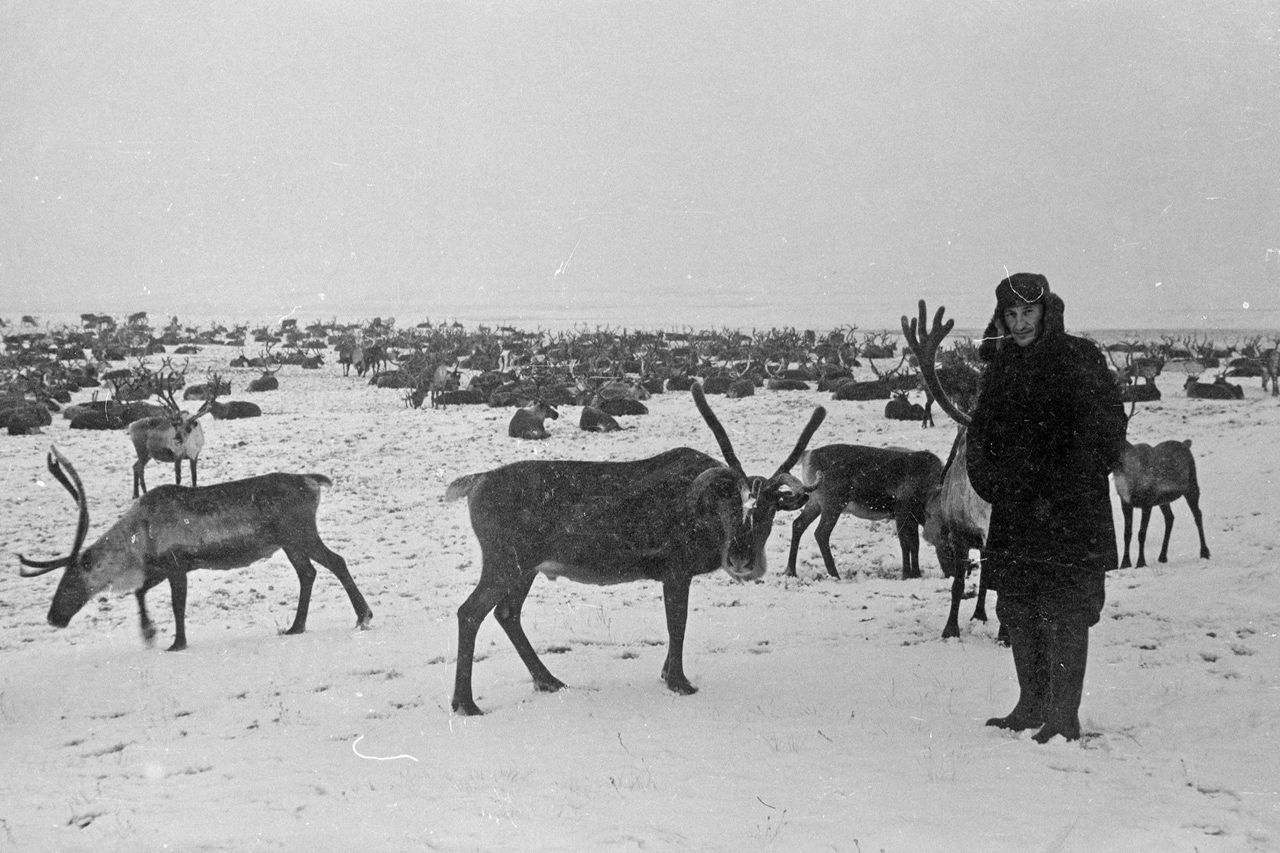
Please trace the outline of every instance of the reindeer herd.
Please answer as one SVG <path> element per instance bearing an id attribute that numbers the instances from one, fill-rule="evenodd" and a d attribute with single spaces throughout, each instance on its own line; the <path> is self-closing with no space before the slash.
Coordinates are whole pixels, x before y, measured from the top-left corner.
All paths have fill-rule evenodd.
<path id="1" fill-rule="evenodd" d="M 841 577 L 829 539 L 841 514 L 895 521 L 904 578 L 920 577 L 920 530 L 953 586 L 943 638 L 960 636 L 958 613 L 975 551 L 980 565 L 991 509 L 967 483 L 965 429 L 981 377 L 971 342 L 941 348 L 954 323 L 940 307 L 930 323 L 922 301 L 916 319 L 901 319 L 907 349 L 892 370 L 883 371 L 872 361 L 896 355 L 888 340 L 865 338 L 860 353 L 849 331 L 750 337 L 728 332 L 698 346 L 685 337 L 633 340 L 634 352 L 610 348 L 600 332 L 589 345 L 562 341 L 540 351 L 511 330 L 496 353 L 491 343 L 448 329 L 452 346 L 393 347 L 384 342 L 363 346 L 349 333 L 332 341 L 342 367 L 407 390 L 408 405 L 452 406 L 458 393 L 493 405 L 516 404 L 507 435 L 520 439 L 544 439 L 560 404 L 582 405 L 581 430 L 607 432 L 622 429 L 615 417 L 644 414 L 648 392 L 685 389 L 716 440 L 722 459 L 683 446 L 645 459 L 621 462 L 526 460 L 456 478 L 446 489 L 445 500 L 465 499 L 483 561 L 477 586 L 458 610 L 458 651 L 452 708 L 457 714 L 480 714 L 471 689 L 477 627 L 492 611 L 541 692 L 564 687 L 537 656 L 521 624 L 521 608 L 538 573 L 593 584 L 660 581 L 669 637 L 661 678 L 677 694 L 695 692 L 682 667 L 691 579 L 721 568 L 738 580 L 754 580 L 765 572 L 764 550 L 778 512 L 794 512 L 786 575 L 794 577 L 802 534 L 817 520 L 815 537 L 827 574 Z M 160 370 L 101 371 L 114 392 L 110 401 L 83 406 L 75 415 L 127 432 L 135 453 L 132 503 L 96 542 L 84 548 L 89 522 L 88 497 L 73 465 L 55 446 L 46 467 L 76 503 L 78 520 L 69 554 L 49 561 L 20 558 L 24 578 L 64 569 L 47 620 L 60 628 L 107 586 L 135 590 L 142 634 L 149 643 L 155 635 L 144 594 L 164 581 L 170 588 L 176 634 L 170 650 L 186 648 L 185 607 L 189 571 L 245 567 L 283 550 L 299 578 L 299 599 L 289 635 L 305 630 L 316 562 L 335 574 L 351 601 L 359 629 L 368 627 L 373 615 L 343 559 L 318 536 L 316 515 L 325 475 L 276 473 L 200 487 L 196 465 L 205 441 L 200 419 L 261 415 L 255 403 L 219 401 L 231 385 L 218 371 L 183 396 L 204 401 L 190 414 L 174 400 L 186 373 L 166 358 Z M 707 396 L 748 397 L 758 389 L 809 388 L 811 382 L 835 401 L 888 399 L 886 411 L 931 426 L 934 401 L 959 427 L 946 462 L 928 451 L 838 443 L 808 448 L 827 411 L 817 406 L 785 459 L 770 476 L 747 475 Z M 1198 530 L 1201 558 L 1209 558 L 1190 441 L 1167 440 L 1154 445 L 1130 444 L 1113 474 L 1124 517 L 1124 566 L 1129 566 L 1133 510 L 1141 510 L 1136 567 L 1145 565 L 1145 541 L 1151 510 L 1158 506 L 1166 522 L 1158 561 L 1166 562 L 1176 500 L 1185 500 Z M 1173 358 L 1128 346 L 1109 353 L 1134 414 L 1137 401 L 1159 399 L 1155 381 Z M 1238 400 L 1224 374 L 1207 384 L 1186 367 L 1188 396 Z M 272 360 L 270 339 L 258 364 L 229 364 L 263 371 L 247 390 L 274 388 L 282 360 Z M 148 491 L 143 470 L 151 460 L 174 465 L 175 482 Z M 1274 396 L 1278 363 L 1275 348 L 1249 358 Z M 854 379 L 859 353 L 871 363 L 874 380 Z M 25 386 L 23 401 L 40 400 L 30 386 L 48 387 L 50 371 Z M 985 585 L 980 577 L 974 618 L 985 620 Z M 925 393 L 926 405 L 910 404 L 907 394 L 917 388 Z M 139 395 L 158 398 L 159 407 L 139 407 Z M 189 463 L 190 487 L 182 487 L 182 461 Z M 459 387 L 464 368 L 474 374 L 467 389 Z"/>

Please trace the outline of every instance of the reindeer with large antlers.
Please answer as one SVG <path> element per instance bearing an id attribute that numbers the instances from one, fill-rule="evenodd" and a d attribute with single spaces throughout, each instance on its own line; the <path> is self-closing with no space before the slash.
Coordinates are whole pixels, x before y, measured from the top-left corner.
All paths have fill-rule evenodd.
<path id="1" fill-rule="evenodd" d="M 771 477 L 747 476 L 725 430 L 708 405 L 699 385 L 691 389 L 696 406 L 712 431 L 726 462 L 685 446 L 637 461 L 609 462 L 527 460 L 459 478 L 447 487 L 446 501 L 467 496 L 472 525 L 481 548 L 482 568 L 477 586 L 458 611 L 457 665 L 452 709 L 467 716 L 481 713 L 472 696 L 472 669 L 477 632 L 481 623 L 491 610 L 531 674 L 538 691 L 556 691 L 566 686 L 542 664 L 521 626 L 521 609 L 538 572 L 594 585 L 656 580 L 662 583 L 669 642 L 661 676 L 670 690 L 684 695 L 696 692 L 683 671 L 683 651 L 691 578 L 722 568 L 739 580 L 754 580 L 766 571 L 765 547 L 776 512 L 800 509 L 809 495 L 790 472 L 826 414 L 817 407 L 789 455 Z"/>
<path id="2" fill-rule="evenodd" d="M 204 434 L 198 419 L 208 413 L 218 396 L 215 391 L 193 415 L 183 411 L 174 399 L 171 379 L 160 382 L 157 395 L 166 409 L 166 414 L 138 419 L 129 424 L 127 430 L 137 456 L 133 469 L 133 498 L 147 491 L 144 474 L 145 467 L 151 459 L 174 464 L 175 484 L 181 485 L 181 461 L 188 460 L 192 487 L 197 485 L 197 461 L 204 444 Z"/>
<path id="3" fill-rule="evenodd" d="M 920 300 L 918 320 L 901 317 L 903 333 L 909 348 L 916 358 L 921 378 L 930 396 L 958 424 L 959 429 L 943 471 L 940 489 L 930 498 L 926 509 L 925 540 L 934 546 L 944 575 L 952 578 L 951 605 L 942 638 L 959 637 L 958 616 L 969 565 L 968 556 L 971 550 L 981 551 L 985 544 L 990 520 L 991 505 L 977 495 L 969 481 L 966 462 L 966 430 L 971 420 L 970 415 L 956 404 L 939 377 L 937 366 L 939 347 L 954 325 L 954 320 L 942 321 L 944 308 L 938 308 L 932 326 L 927 326 L 925 302 Z M 985 600 L 987 591 L 987 577 L 984 571 L 981 575 L 975 609 L 971 618 L 986 622 Z"/>
<path id="4" fill-rule="evenodd" d="M 145 605 L 146 592 L 163 581 L 169 581 L 176 633 L 170 652 L 186 648 L 185 611 L 188 572 L 203 568 L 223 570 L 248 566 L 283 549 L 299 578 L 300 592 L 294 621 L 285 634 L 299 634 L 305 630 L 315 572 L 313 560 L 328 568 L 341 582 L 357 614 L 357 628 L 367 628 L 373 614 L 354 582 L 342 557 L 327 548 L 317 533 L 316 516 L 321 488 L 331 484 L 325 476 L 275 473 L 198 488 L 159 487 L 135 501 L 102 537 L 82 551 L 89 524 L 87 495 L 75 467 L 54 447 L 47 459 L 48 470 L 71 495 L 78 505 L 78 522 L 70 554 L 52 560 L 36 561 L 20 556 L 22 577 L 35 577 L 65 567 L 48 614 L 48 623 L 63 629 L 88 601 L 107 587 L 135 591 L 143 639 L 150 645 L 157 633 Z"/>

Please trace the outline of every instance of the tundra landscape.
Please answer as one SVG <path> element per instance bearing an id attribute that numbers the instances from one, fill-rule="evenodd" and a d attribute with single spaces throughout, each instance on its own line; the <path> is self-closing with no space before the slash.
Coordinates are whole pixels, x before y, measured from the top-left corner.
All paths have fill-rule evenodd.
<path id="1" fill-rule="evenodd" d="M 482 717 L 452 711 L 460 607 L 476 586 L 482 560 L 465 501 L 443 500 L 456 478 L 520 460 L 639 460 L 680 446 L 724 458 L 689 391 L 665 389 L 642 400 L 646 414 L 615 414 L 618 431 L 580 429 L 584 397 L 553 400 L 549 381 L 534 388 L 560 411 L 540 441 L 511 437 L 512 406 L 435 405 L 411 388 L 378 387 L 338 361 L 339 335 L 309 350 L 267 329 L 268 342 L 205 335 L 179 356 L 173 343 L 98 366 L 181 373 L 183 383 L 230 382 L 216 402 L 253 401 L 262 414 L 237 420 L 200 416 L 199 484 L 208 486 L 275 472 L 324 475 L 315 522 L 325 545 L 342 557 L 373 615 L 363 631 L 335 574 L 319 565 L 305 632 L 290 635 L 299 581 L 283 551 L 241 569 L 192 571 L 186 601 L 186 650 L 167 652 L 176 631 L 166 582 L 149 593 L 155 645 L 143 643 L 131 586 L 97 593 L 61 631 L 45 622 L 60 572 L 20 577 L 18 555 L 35 562 L 68 555 L 77 526 L 76 503 L 45 465 L 51 445 L 79 472 L 88 511 L 87 547 L 131 507 L 136 451 L 125 428 L 72 430 L 59 411 L 36 434 L 0 436 L 1 520 L 10 570 L 0 576 L 0 804 L 0 846 L 16 850 L 411 850 L 1266 851 L 1280 844 L 1277 605 L 1274 438 L 1280 425 L 1280 403 L 1253 378 L 1238 379 L 1244 399 L 1193 399 L 1171 360 L 1154 378 L 1162 399 L 1137 404 L 1128 432 L 1133 443 L 1191 440 L 1210 557 L 1203 560 L 1187 503 L 1177 499 L 1167 562 L 1156 561 L 1164 521 L 1154 512 L 1143 565 L 1110 573 L 1103 619 L 1093 632 L 1080 741 L 1044 744 L 982 725 L 1017 699 L 1012 662 L 991 621 L 969 621 L 973 599 L 962 602 L 959 638 L 941 639 L 952 590 L 931 544 L 920 545 L 921 577 L 905 579 L 895 523 L 844 516 L 829 540 L 839 578 L 831 578 L 811 532 L 799 541 L 795 577 L 785 573 L 796 511 L 778 511 L 766 547 L 769 572 L 745 583 L 719 571 L 693 578 L 682 662 L 695 694 L 670 691 L 660 677 L 668 641 L 661 584 L 646 581 L 600 586 L 538 577 L 523 607 L 524 632 L 563 690 L 542 693 L 492 615 L 479 625 L 471 680 Z M 815 382 L 776 382 L 805 359 L 792 347 L 758 359 L 770 367 L 747 396 L 706 395 L 747 475 L 771 476 L 819 405 L 827 411 L 808 448 L 840 443 L 929 451 L 945 462 L 957 428 L 941 413 L 934 428 L 884 417 L 885 400 L 841 399 Z M 544 381 L 554 360 L 512 329 L 470 367 L 451 356 L 460 387 L 499 365 Z M 897 330 L 859 342 L 892 344 L 897 352 L 851 363 L 853 335 L 822 336 L 859 382 L 907 370 Z M 13 379 L 55 329 L 9 318 L 6 378 Z M 597 334 L 564 375 L 579 390 L 599 374 L 628 375 Z M 384 370 L 414 369 L 418 386 L 438 373 L 415 353 L 407 328 Z M 749 375 L 735 355 L 703 349 L 700 361 Z M 149 462 L 149 489 L 172 482 L 173 462 Z M 75 390 L 72 403 L 112 397 L 109 384 Z M 174 391 L 174 402 L 193 416 L 203 404 Z M 230 365 L 265 353 L 280 356 L 259 367 Z M 275 390 L 247 391 L 264 374 L 278 380 Z M 320 364 L 283 359 L 288 352 L 322 357 Z"/>

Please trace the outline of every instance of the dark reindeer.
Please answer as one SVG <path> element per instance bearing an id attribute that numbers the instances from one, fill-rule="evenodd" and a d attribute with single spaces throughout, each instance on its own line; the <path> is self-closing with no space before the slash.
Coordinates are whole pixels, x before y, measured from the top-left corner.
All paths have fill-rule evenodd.
<path id="1" fill-rule="evenodd" d="M 464 715 L 481 714 L 472 694 L 472 671 L 476 634 L 481 623 L 491 610 L 531 674 L 537 690 L 551 692 L 566 686 L 544 666 L 521 628 L 521 609 L 537 573 L 598 585 L 654 580 L 661 581 L 670 643 L 660 675 L 670 690 L 683 695 L 696 692 L 683 671 L 683 650 L 691 578 L 722 568 L 738 580 L 758 579 L 766 570 L 765 548 L 776 512 L 798 509 L 808 497 L 797 479 L 789 473 L 826 414 L 817 407 L 790 454 L 770 478 L 746 475 L 723 428 L 697 384 L 691 389 L 695 404 L 715 436 L 726 463 L 684 446 L 642 460 L 619 462 L 525 460 L 456 479 L 446 490 L 446 501 L 468 496 L 470 517 L 482 554 L 481 576 L 473 592 L 458 610 L 459 628 L 453 710 Z"/>
<path id="2" fill-rule="evenodd" d="M 1190 449 L 1190 439 L 1181 441 L 1163 441 L 1156 445 L 1127 443 L 1121 464 L 1113 472 L 1113 479 L 1124 519 L 1124 551 L 1120 567 L 1130 567 L 1130 549 L 1134 507 L 1141 510 L 1136 567 L 1145 567 L 1145 540 L 1152 509 L 1158 506 L 1164 518 L 1165 526 L 1158 562 L 1167 562 L 1167 554 L 1174 518 L 1171 503 L 1183 497 L 1191 511 L 1199 537 L 1201 559 L 1207 559 L 1211 556 L 1206 541 L 1199 501 L 1200 491 L 1194 457 Z M 1131 403 L 1129 418 L 1133 415 L 1134 407 Z"/>
<path id="3" fill-rule="evenodd" d="M 932 452 L 842 444 L 833 444 L 806 451 L 801 458 L 801 479 L 810 495 L 809 500 L 794 520 L 786 575 L 794 578 L 800 539 L 812 522 L 821 517 L 814 535 L 829 576 L 840 579 L 830 546 L 830 537 L 841 514 L 846 513 L 870 520 L 894 519 L 902 555 L 902 575 L 904 579 L 921 577 L 919 562 L 919 527 L 925 523 L 926 503 L 938 487 L 942 474 L 942 462 Z"/>
<path id="4" fill-rule="evenodd" d="M 293 624 L 283 633 L 298 634 L 305 630 L 315 571 L 312 559 L 329 569 L 340 580 L 356 612 L 358 628 L 367 628 L 373 615 L 351 576 L 343 558 L 326 547 L 318 535 L 315 518 L 322 488 L 331 484 L 323 475 L 270 474 L 198 488 L 160 486 L 136 500 L 100 539 L 82 551 L 89 524 L 87 496 L 77 471 L 55 446 L 48 455 L 48 469 L 78 503 L 79 517 L 71 551 L 66 557 L 36 562 L 20 556 L 22 577 L 32 577 L 65 567 L 48 614 L 48 623 L 63 629 L 88 601 L 108 587 L 134 590 L 139 609 L 141 634 L 149 646 L 157 633 L 145 605 L 146 592 L 163 581 L 169 581 L 176 634 L 170 652 L 186 648 L 185 623 L 187 572 L 204 568 L 219 570 L 246 567 L 283 549 L 299 578 L 300 594 Z"/>
<path id="5" fill-rule="evenodd" d="M 1187 397 L 1199 399 L 1236 400 L 1244 399 L 1244 391 L 1240 385 L 1228 382 L 1223 376 L 1219 376 L 1211 383 L 1199 383 L 1197 374 L 1189 374 L 1184 384 L 1184 389 Z"/>
<path id="6" fill-rule="evenodd" d="M 550 434 L 546 428 L 545 419 L 558 419 L 559 415 L 557 410 L 549 404 L 539 400 L 534 400 L 525 406 L 515 410 L 508 426 L 509 437 L 525 439 L 543 439 L 548 438 Z"/>

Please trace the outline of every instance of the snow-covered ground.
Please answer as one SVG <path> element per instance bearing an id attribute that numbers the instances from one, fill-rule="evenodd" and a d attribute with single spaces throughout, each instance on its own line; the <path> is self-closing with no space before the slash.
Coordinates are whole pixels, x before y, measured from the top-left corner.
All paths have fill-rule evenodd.
<path id="1" fill-rule="evenodd" d="M 524 458 L 632 459 L 684 444 L 715 454 L 717 445 L 686 394 L 661 394 L 621 434 L 586 434 L 576 428 L 578 409 L 566 406 L 543 443 L 507 438 L 508 409 L 407 410 L 398 391 L 377 390 L 332 364 L 317 372 L 284 367 L 279 392 L 245 395 L 253 371 L 234 371 L 232 399 L 255 399 L 266 413 L 253 421 L 206 421 L 200 480 L 206 484 L 275 470 L 325 473 L 335 484 L 323 496 L 318 523 L 328 545 L 343 555 L 376 614 L 370 631 L 355 631 L 353 610 L 335 579 L 321 569 L 306 634 L 281 637 L 296 604 L 297 580 L 282 554 L 243 570 L 191 575 L 186 652 L 163 653 L 173 634 L 166 586 L 149 597 L 161 633 L 154 649 L 141 643 L 132 595 L 108 592 L 59 632 L 44 623 L 57 575 L 20 579 L 15 554 L 48 559 L 70 549 L 74 504 L 43 467 L 53 442 L 81 471 L 91 506 L 91 542 L 129 505 L 132 449 L 123 433 L 70 432 L 60 419 L 40 437 L 0 437 L 0 525 L 12 568 L 0 577 L 0 849 L 20 851 L 531 850 L 1220 851 L 1280 849 L 1280 588 L 1275 511 L 1280 404 L 1249 380 L 1244 402 L 1188 401 L 1176 376 L 1160 378 L 1166 400 L 1142 407 L 1130 426 L 1132 441 L 1192 438 L 1212 559 L 1200 561 L 1190 512 L 1178 501 L 1169 563 L 1111 573 L 1103 621 L 1093 630 L 1081 742 L 1045 744 L 982 725 L 1016 701 L 1011 655 L 994 642 L 995 623 L 964 622 L 960 640 L 941 641 L 949 588 L 927 548 L 924 580 L 902 581 L 893 526 L 845 517 L 832 539 L 844 580 L 828 581 L 810 533 L 801 547 L 800 579 L 783 578 L 791 515 L 780 515 L 769 548 L 771 573 L 745 586 L 720 573 L 694 580 L 684 666 L 699 693 L 677 697 L 658 680 L 667 634 L 656 583 L 601 588 L 538 579 L 523 612 L 529 638 L 568 690 L 540 694 L 492 618 L 481 627 L 474 683 L 482 718 L 450 714 L 458 608 L 477 579 L 480 558 L 463 503 L 442 503 L 443 487 L 456 476 Z M 955 431 L 884 420 L 881 403 L 833 403 L 825 393 L 764 391 L 752 399 L 711 398 L 750 473 L 772 473 L 816 404 L 831 410 L 813 442 L 917 446 L 945 455 Z M 223 365 L 235 352 L 211 347 L 196 362 Z M 1164 525 L 1157 512 L 1148 540 L 1152 560 Z M 150 484 L 168 482 L 168 466 L 151 465 Z"/>

